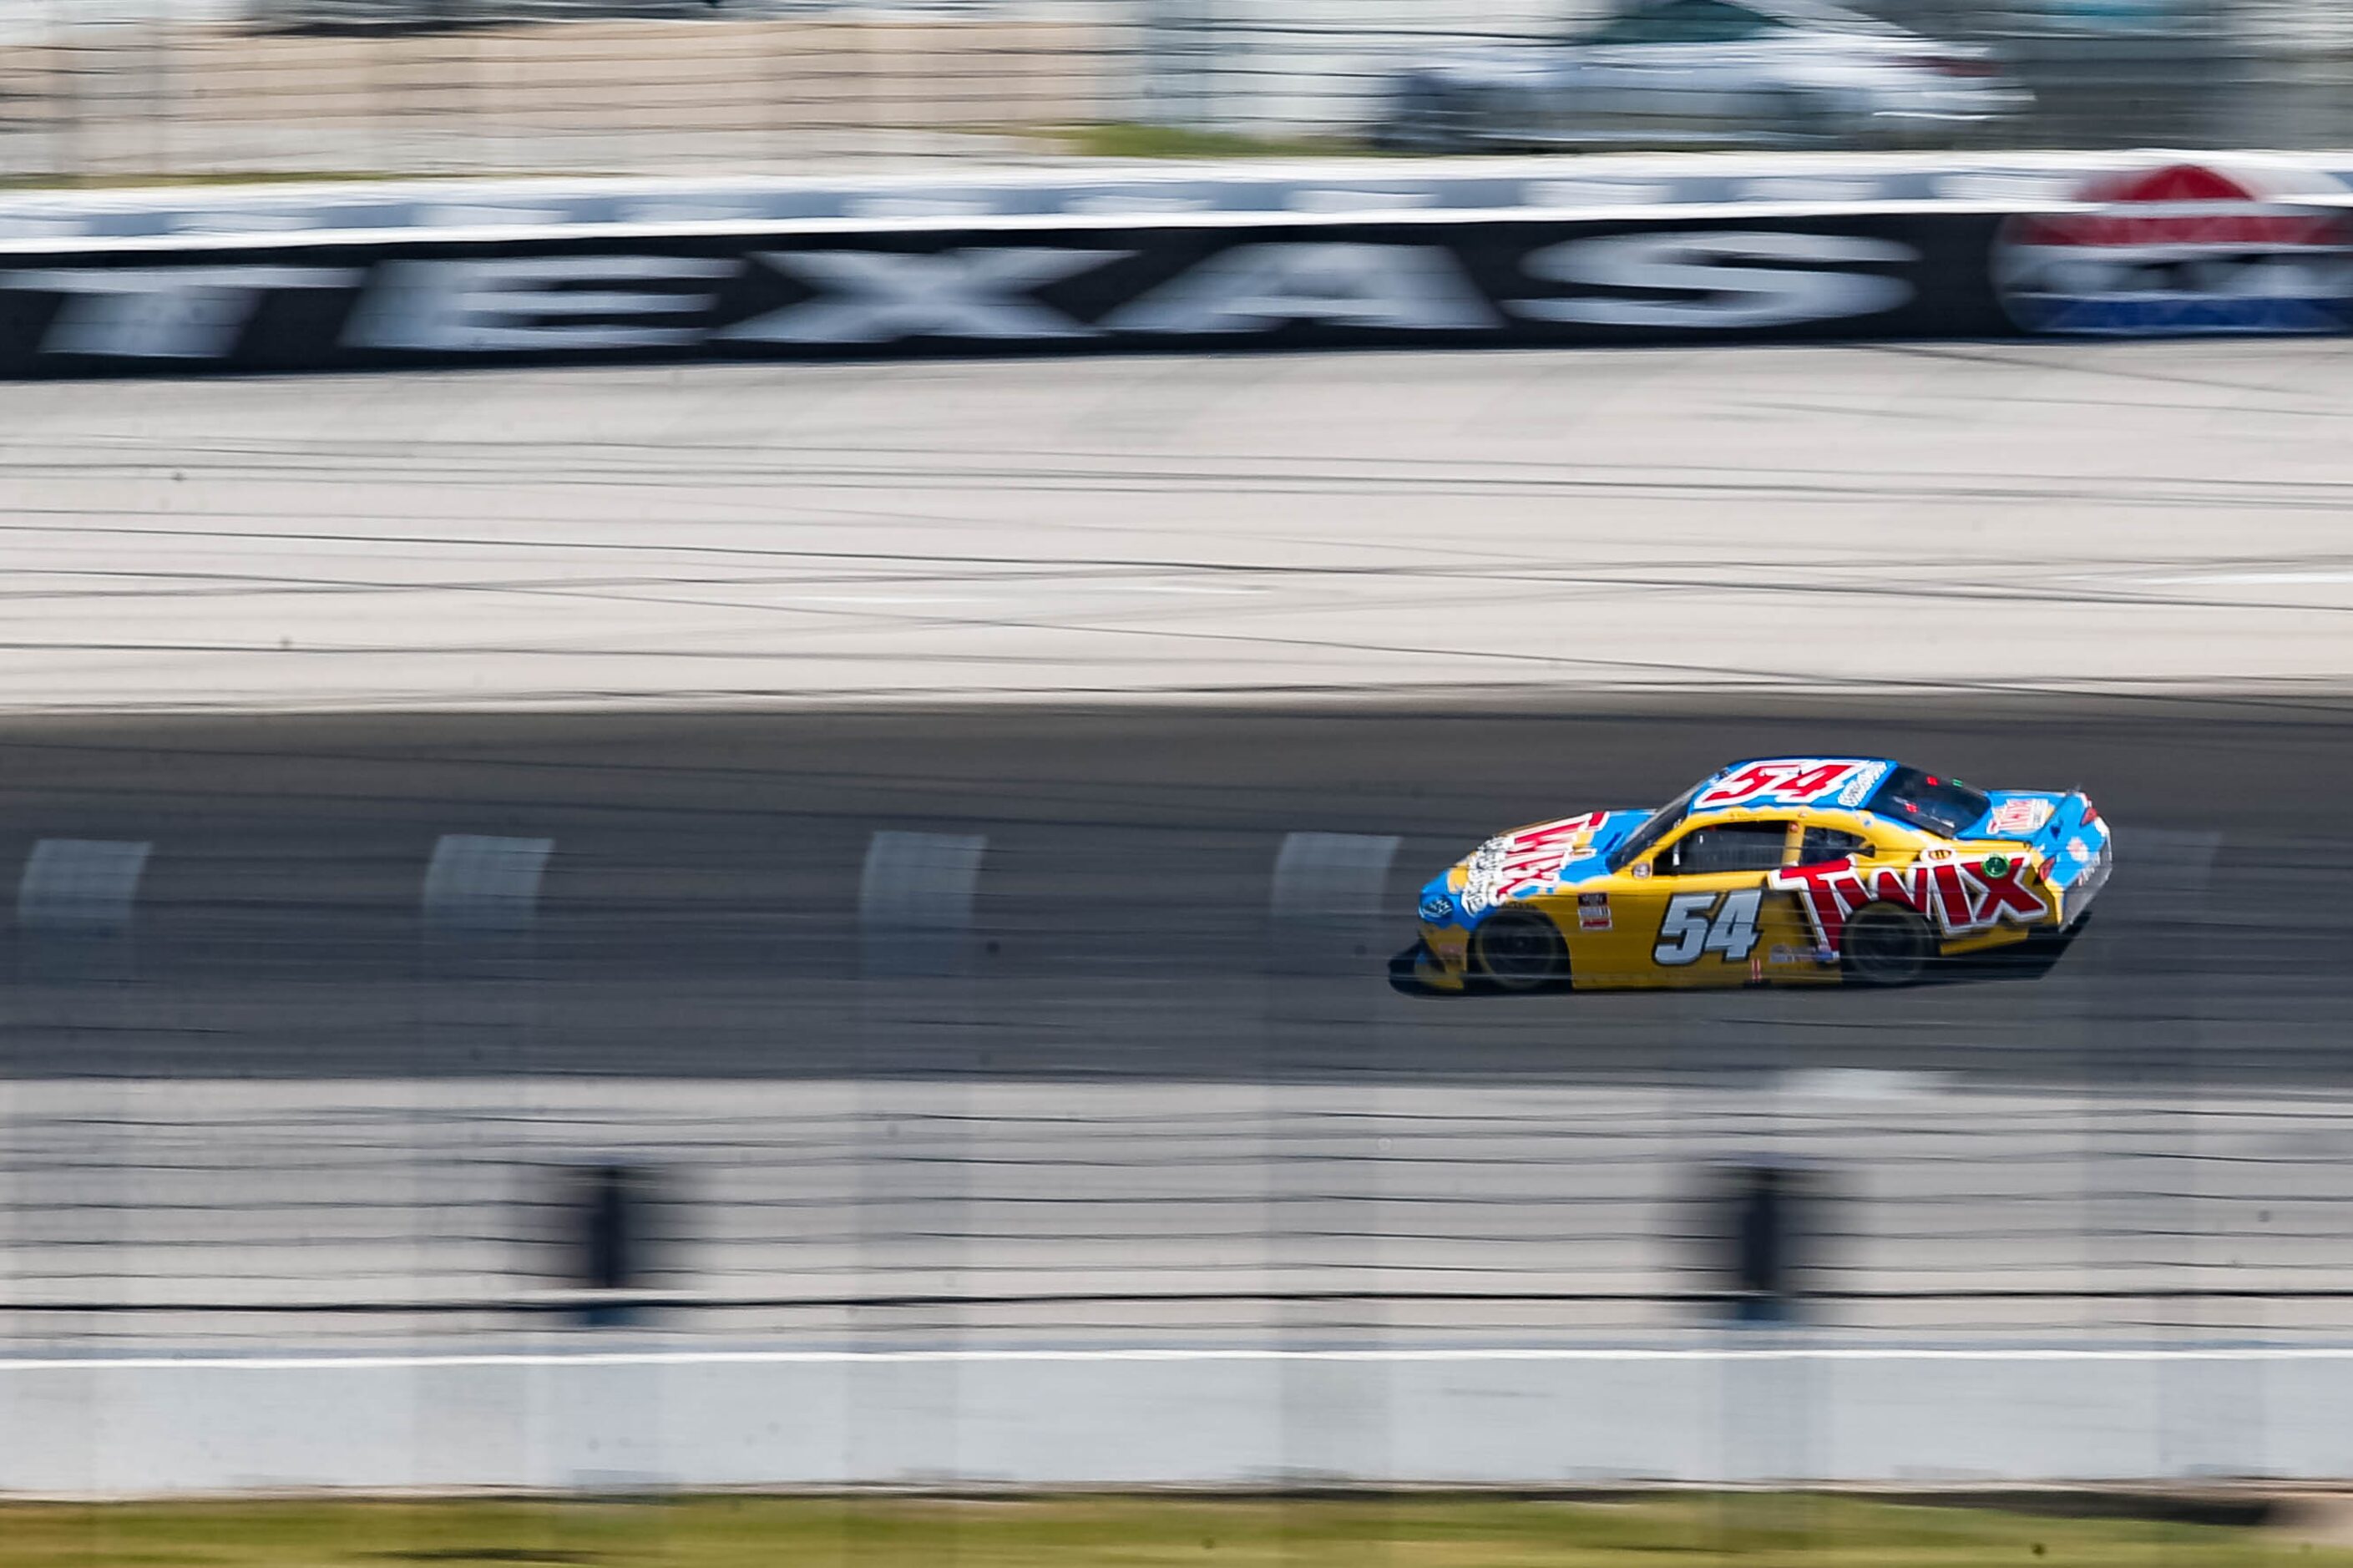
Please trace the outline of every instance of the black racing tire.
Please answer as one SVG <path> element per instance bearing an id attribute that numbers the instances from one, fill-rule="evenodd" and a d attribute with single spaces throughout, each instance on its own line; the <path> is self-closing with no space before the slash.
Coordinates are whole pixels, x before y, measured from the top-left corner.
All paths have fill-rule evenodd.
<path id="1" fill-rule="evenodd" d="M 1486 989 L 1504 994 L 1525 994 L 1556 987 L 1569 980 L 1570 962 L 1565 941 L 1557 926 L 1539 910 L 1523 908 L 1500 910 L 1478 925 L 1470 937 L 1471 970 Z"/>
<path id="2" fill-rule="evenodd" d="M 1926 973 L 1936 953 L 1936 942 L 1926 922 L 1917 912 L 1896 904 L 1876 901 L 1855 911 L 1845 922 L 1842 942 L 1841 967 L 1847 981 L 1872 987 L 1894 987 L 1917 983 Z"/>

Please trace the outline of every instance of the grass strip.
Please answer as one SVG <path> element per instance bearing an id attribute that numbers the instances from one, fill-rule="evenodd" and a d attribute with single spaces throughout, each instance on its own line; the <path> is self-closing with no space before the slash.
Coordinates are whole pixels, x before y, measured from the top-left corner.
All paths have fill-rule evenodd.
<path id="1" fill-rule="evenodd" d="M 1829 1496 L 1660 1493 L 1567 1500 L 1420 1495 L 1283 1499 L 796 1497 L 730 1496 L 633 1500 L 322 1500 L 0 1505 L 0 1568 L 388 1568 L 399 1564 L 543 1564 L 567 1568 L 1153 1568 L 1168 1563 L 1207 1568 L 1703 1568 L 1720 1563 L 1749 1568 L 2237 1568 L 2353 1564 L 2353 1550 L 2307 1544 L 2252 1529 L 2133 1519 L 2050 1517 L 1982 1508 L 1904 1505 Z"/>
<path id="2" fill-rule="evenodd" d="M 1089 158 L 1137 159 L 1211 159 L 1359 157 L 1371 155 L 1370 148 L 1341 137 L 1265 137 L 1123 121 L 1075 125 L 1046 134 L 1064 153 Z"/>

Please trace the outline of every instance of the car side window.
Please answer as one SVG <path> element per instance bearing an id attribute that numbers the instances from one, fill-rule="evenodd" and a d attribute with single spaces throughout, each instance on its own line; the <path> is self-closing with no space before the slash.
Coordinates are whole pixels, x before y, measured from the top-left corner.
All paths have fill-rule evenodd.
<path id="1" fill-rule="evenodd" d="M 1605 46 L 1728 42 L 1755 37 L 1774 28 L 1772 19 L 1746 7 L 1719 0 L 1667 0 L 1620 14 L 1586 39 L 1588 43 Z"/>
<path id="2" fill-rule="evenodd" d="M 1688 41 L 1715 43 L 1747 41 L 1777 30 L 1774 19 L 1745 6 L 1707 0 L 1704 12 L 1687 18 L 1683 36 Z"/>
<path id="3" fill-rule="evenodd" d="M 1773 870 L 1782 867 L 1788 831 L 1787 822 L 1741 822 L 1702 827 L 1685 836 L 1670 849 L 1671 864 L 1664 868 L 1671 874 L 1686 876 Z"/>
<path id="4" fill-rule="evenodd" d="M 1865 854 L 1871 847 L 1870 841 L 1858 834 L 1825 826 L 1808 826 L 1802 837 L 1799 864 L 1811 866 L 1830 863 Z"/>
<path id="5" fill-rule="evenodd" d="M 1684 40 L 1690 0 L 1664 0 L 1663 4 L 1639 6 L 1617 16 L 1588 37 L 1587 42 L 1603 46 L 1648 45 Z"/>

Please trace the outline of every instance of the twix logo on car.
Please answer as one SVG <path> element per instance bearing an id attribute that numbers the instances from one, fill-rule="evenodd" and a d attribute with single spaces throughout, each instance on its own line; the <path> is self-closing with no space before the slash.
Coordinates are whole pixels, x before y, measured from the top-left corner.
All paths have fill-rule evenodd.
<path id="1" fill-rule="evenodd" d="M 1841 952 L 1847 917 L 1869 902 L 1889 902 L 1934 918 L 1947 936 L 1967 936 L 1989 931 L 2003 921 L 2029 927 L 2052 916 L 2052 905 L 2040 890 L 2022 880 L 2028 866 L 2022 859 L 1995 854 L 1975 863 L 1950 861 L 1865 870 L 1848 861 L 1787 868 L 1771 873 L 1772 888 L 1797 894 L 1821 952 L 1833 955 Z"/>
<path id="2" fill-rule="evenodd" d="M 1462 900 L 1465 910 L 1473 914 L 1490 905 L 1505 901 L 1527 887 L 1554 879 L 1567 861 L 1583 851 L 1607 819 L 1607 812 L 1594 812 L 1488 840 L 1471 858 Z"/>

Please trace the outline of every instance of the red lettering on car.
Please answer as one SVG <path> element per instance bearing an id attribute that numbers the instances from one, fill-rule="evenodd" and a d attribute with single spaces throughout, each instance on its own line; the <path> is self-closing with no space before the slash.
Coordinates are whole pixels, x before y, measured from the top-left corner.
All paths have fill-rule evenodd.
<path id="1" fill-rule="evenodd" d="M 1977 935 L 2004 922 L 2030 925 L 2049 918 L 2052 910 L 2048 900 L 2023 880 L 2028 867 L 2025 860 L 1989 856 L 1986 862 L 1972 866 L 1954 862 L 1861 870 L 1850 860 L 1777 870 L 1769 878 L 1773 889 L 1796 894 L 1820 951 L 1834 956 L 1841 950 L 1845 921 L 1855 910 L 1871 902 L 1888 902 L 1932 917 L 1946 937 Z"/>

